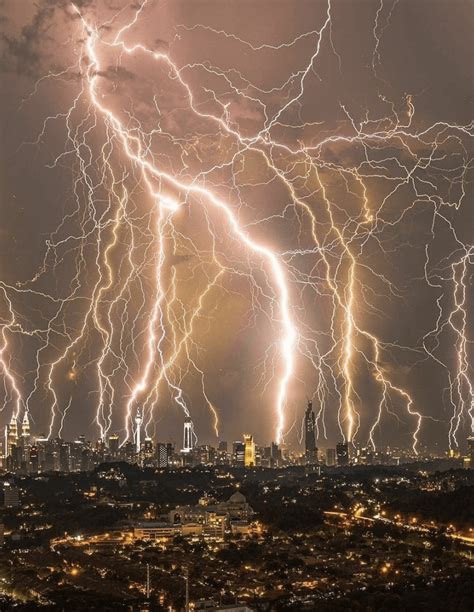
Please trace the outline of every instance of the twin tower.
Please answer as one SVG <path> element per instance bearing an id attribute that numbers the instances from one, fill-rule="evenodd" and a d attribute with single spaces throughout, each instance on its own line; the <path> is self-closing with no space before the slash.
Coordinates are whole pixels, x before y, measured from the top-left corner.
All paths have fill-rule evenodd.
<path id="1" fill-rule="evenodd" d="M 182 452 L 189 453 L 193 450 L 195 438 L 193 423 L 190 417 L 186 416 L 184 421 L 183 444 Z M 143 414 L 139 407 L 135 417 L 135 441 L 136 453 L 139 454 L 141 450 L 142 446 L 141 433 L 143 421 Z"/>

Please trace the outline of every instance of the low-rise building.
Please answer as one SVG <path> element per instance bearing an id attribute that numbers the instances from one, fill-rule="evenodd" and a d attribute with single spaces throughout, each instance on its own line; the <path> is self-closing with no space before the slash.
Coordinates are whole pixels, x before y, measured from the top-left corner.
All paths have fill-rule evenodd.
<path id="1" fill-rule="evenodd" d="M 164 540 L 173 538 L 176 535 L 180 535 L 181 531 L 180 526 L 177 526 L 171 523 L 151 521 L 138 523 L 133 529 L 133 535 L 134 539 L 147 541 L 152 540 Z"/>

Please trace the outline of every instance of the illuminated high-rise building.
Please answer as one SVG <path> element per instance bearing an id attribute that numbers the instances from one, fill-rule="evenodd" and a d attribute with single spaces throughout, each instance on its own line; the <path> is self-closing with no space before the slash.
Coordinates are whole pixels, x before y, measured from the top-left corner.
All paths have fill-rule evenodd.
<path id="1" fill-rule="evenodd" d="M 21 466 L 23 470 L 28 471 L 29 464 L 30 440 L 30 427 L 28 415 L 25 411 L 22 423 L 20 443 Z"/>
<path id="2" fill-rule="evenodd" d="M 102 439 L 97 440 L 95 447 L 95 452 L 93 453 L 94 459 L 94 460 L 98 460 L 99 462 L 103 462 L 105 459 L 107 452 L 107 447 L 105 439 L 101 438 Z"/>
<path id="3" fill-rule="evenodd" d="M 30 440 L 30 424 L 28 414 L 25 410 L 24 416 L 22 422 L 22 426 L 21 435 L 22 445 L 25 449 L 29 446 Z"/>
<path id="4" fill-rule="evenodd" d="M 235 441 L 233 444 L 233 453 L 232 460 L 234 465 L 238 467 L 243 467 L 245 464 L 245 444 L 240 441 Z"/>
<path id="5" fill-rule="evenodd" d="M 474 436 L 470 436 L 469 438 L 468 436 L 468 449 L 469 465 L 471 469 L 474 469 Z"/>
<path id="6" fill-rule="evenodd" d="M 36 445 L 34 445 L 30 448 L 29 453 L 29 471 L 33 474 L 38 473 L 39 469 L 39 456 L 38 449 Z"/>
<path id="7" fill-rule="evenodd" d="M 64 442 L 60 443 L 59 450 L 59 469 L 61 472 L 68 473 L 70 470 L 70 445 Z"/>
<path id="8" fill-rule="evenodd" d="M 8 482 L 4 482 L 3 487 L 3 506 L 6 508 L 15 508 L 20 506 L 20 493 L 19 488 Z"/>
<path id="9" fill-rule="evenodd" d="M 110 455 L 113 458 L 117 458 L 119 454 L 119 437 L 117 434 L 113 434 L 109 436 L 108 440 L 108 444 Z"/>
<path id="10" fill-rule="evenodd" d="M 84 440 L 82 436 L 78 436 L 80 437 L 74 441 L 71 446 L 70 455 L 71 467 L 71 471 L 81 471 L 82 452 L 86 444 L 85 438 Z M 41 465 L 41 460 L 39 462 Z M 31 452 L 30 455 L 31 458 Z"/>
<path id="11" fill-rule="evenodd" d="M 317 462 L 317 453 L 315 429 L 315 415 L 312 406 L 312 402 L 308 401 L 307 407 L 304 418 L 305 449 L 305 458 L 307 464 L 313 464 Z"/>
<path id="12" fill-rule="evenodd" d="M 255 444 L 253 440 L 253 436 L 245 433 L 244 438 L 244 463 L 245 467 L 255 467 Z"/>
<path id="13" fill-rule="evenodd" d="M 12 457 L 12 452 L 14 447 L 18 446 L 18 424 L 15 415 L 12 415 L 10 422 L 5 428 L 4 454 L 5 457 Z"/>
<path id="14" fill-rule="evenodd" d="M 198 452 L 199 462 L 204 465 L 210 465 L 215 463 L 216 459 L 216 452 L 215 448 L 209 445 L 201 445 L 196 449 Z"/>
<path id="15" fill-rule="evenodd" d="M 147 437 L 146 437 L 144 441 L 143 448 L 143 454 L 145 458 L 150 459 L 153 457 L 153 442 L 151 438 Z"/>
<path id="16" fill-rule="evenodd" d="M 135 418 L 136 429 L 135 434 L 135 440 L 136 444 L 135 445 L 136 453 L 139 454 L 141 449 L 141 427 L 143 420 L 142 414 L 140 408 L 138 408 L 137 411 Z"/>
<path id="17" fill-rule="evenodd" d="M 336 445 L 336 449 L 337 465 L 340 466 L 347 466 L 349 463 L 349 450 L 347 442 L 341 442 Z"/>
<path id="18" fill-rule="evenodd" d="M 183 446 L 182 453 L 189 453 L 193 450 L 194 444 L 194 434 L 193 425 L 192 421 L 190 417 L 186 417 L 184 423 L 183 442 Z"/>
<path id="19" fill-rule="evenodd" d="M 166 444 L 158 442 L 156 446 L 156 460 L 158 468 L 165 468 L 169 466 L 169 462 L 168 449 Z"/>

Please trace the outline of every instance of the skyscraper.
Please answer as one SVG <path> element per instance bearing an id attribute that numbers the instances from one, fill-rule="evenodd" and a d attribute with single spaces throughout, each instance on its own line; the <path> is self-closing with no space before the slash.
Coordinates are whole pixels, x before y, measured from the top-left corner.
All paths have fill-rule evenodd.
<path id="1" fill-rule="evenodd" d="M 147 437 L 146 437 L 144 441 L 143 448 L 143 453 L 145 458 L 150 459 L 153 457 L 153 442 L 151 438 Z"/>
<path id="2" fill-rule="evenodd" d="M 186 417 L 184 423 L 183 446 L 182 452 L 186 453 L 190 453 L 194 446 L 194 436 L 193 425 L 192 421 L 190 417 Z"/>
<path id="3" fill-rule="evenodd" d="M 253 436 L 245 433 L 244 438 L 244 447 L 245 445 L 244 454 L 244 463 L 245 467 L 255 467 L 255 444 L 253 440 Z"/>
<path id="4" fill-rule="evenodd" d="M 175 445 L 170 442 L 166 443 L 166 449 L 168 465 L 171 465 L 173 460 L 175 450 L 174 446 Z"/>
<path id="5" fill-rule="evenodd" d="M 113 458 L 117 458 L 119 454 L 119 437 L 117 434 L 113 434 L 109 436 L 108 443 L 110 455 Z"/>
<path id="6" fill-rule="evenodd" d="M 20 503 L 20 495 L 18 487 L 15 486 L 9 482 L 5 482 L 3 485 L 3 506 L 6 508 L 12 508 L 19 507 Z"/>
<path id="7" fill-rule="evenodd" d="M 307 409 L 306 410 L 304 420 L 305 446 L 305 456 L 307 464 L 313 464 L 317 462 L 317 452 L 315 432 L 315 415 L 312 406 L 312 402 L 308 401 Z"/>
<path id="8" fill-rule="evenodd" d="M 272 441 L 271 446 L 271 455 L 272 465 L 276 466 L 277 465 L 281 463 L 282 459 L 282 452 L 277 443 Z"/>
<path id="9" fill-rule="evenodd" d="M 326 466 L 331 467 L 335 466 L 336 464 L 336 450 L 333 448 L 327 448 L 326 451 Z"/>
<path id="10" fill-rule="evenodd" d="M 474 468 L 474 436 L 470 436 L 468 439 L 468 454 L 470 461 L 469 465 L 473 470 Z"/>
<path id="11" fill-rule="evenodd" d="M 26 469 L 28 465 L 29 461 L 30 441 L 30 426 L 29 419 L 27 411 L 25 411 L 24 416 L 22 422 L 20 442 L 21 462 L 22 466 Z"/>
<path id="12" fill-rule="evenodd" d="M 347 466 L 349 463 L 349 457 L 348 442 L 341 442 L 336 445 L 336 449 L 337 465 L 340 466 Z"/>
<path id="13" fill-rule="evenodd" d="M 34 474 L 38 473 L 39 467 L 39 456 L 38 449 L 36 445 L 34 445 L 30 448 L 29 453 L 29 460 L 30 472 Z"/>
<path id="14" fill-rule="evenodd" d="M 5 457 L 11 457 L 14 446 L 15 448 L 18 444 L 18 424 L 15 415 L 12 415 L 10 422 L 5 428 L 4 454 Z"/>
<path id="15" fill-rule="evenodd" d="M 156 456 L 157 466 L 161 468 L 165 468 L 169 466 L 169 461 L 167 445 L 163 443 L 158 442 L 156 446 Z"/>
<path id="16" fill-rule="evenodd" d="M 69 473 L 70 469 L 70 445 L 67 443 L 61 443 L 59 447 L 59 468 L 61 472 Z"/>
<path id="17" fill-rule="evenodd" d="M 232 459 L 235 466 L 239 467 L 243 467 L 245 464 L 245 444 L 240 441 L 235 441 L 233 444 L 233 455 Z"/>
<path id="18" fill-rule="evenodd" d="M 22 423 L 22 429 L 21 434 L 22 444 L 24 448 L 27 448 L 30 442 L 30 425 L 29 420 L 28 413 L 25 411 Z"/>
<path id="19" fill-rule="evenodd" d="M 135 419 L 136 429 L 136 434 L 135 438 L 136 444 L 136 453 L 139 454 L 141 449 L 141 427 L 143 419 L 142 416 L 140 408 L 138 408 L 137 411 Z"/>

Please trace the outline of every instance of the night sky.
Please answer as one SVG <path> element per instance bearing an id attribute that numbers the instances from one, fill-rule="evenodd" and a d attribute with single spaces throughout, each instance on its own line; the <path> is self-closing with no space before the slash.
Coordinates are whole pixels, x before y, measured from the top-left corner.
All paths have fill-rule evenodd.
<path id="1" fill-rule="evenodd" d="M 140 405 L 151 435 L 180 443 L 184 411 L 189 409 L 200 443 L 239 439 L 244 432 L 254 433 L 257 443 L 268 443 L 276 436 L 278 387 L 290 352 L 295 360 L 284 403 L 285 442 L 297 448 L 306 401 L 312 398 L 319 425 L 318 446 L 331 446 L 352 431 L 360 444 L 411 446 L 419 422 L 419 447 L 463 447 L 472 427 L 472 405 L 474 216 L 472 206 L 473 3 L 465 1 L 315 1 L 290 0 L 168 1 L 80 0 L 73 5 L 65 0 L 3 0 L 0 4 L 2 91 L 1 102 L 0 347 L 3 373 L 1 425 L 28 409 L 35 434 L 96 437 L 118 431 L 124 440 L 127 404 L 132 418 Z M 244 234 L 275 255 L 284 273 L 296 343 L 282 354 L 281 300 L 267 259 L 249 249 L 205 193 L 224 201 Z M 131 144 L 132 153 L 168 178 L 159 180 L 130 157 L 115 125 L 96 102 L 115 116 Z M 177 203 L 179 210 L 159 209 L 162 201 Z M 219 436 L 214 432 L 212 408 L 219 416 Z"/>

